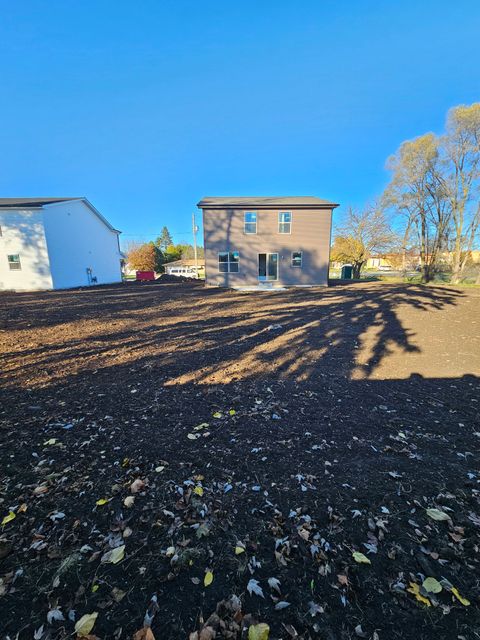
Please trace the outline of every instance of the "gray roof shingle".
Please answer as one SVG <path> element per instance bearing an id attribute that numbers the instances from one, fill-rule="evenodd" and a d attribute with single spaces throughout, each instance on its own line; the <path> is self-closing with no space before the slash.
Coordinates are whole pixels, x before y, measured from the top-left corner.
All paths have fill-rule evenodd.
<path id="1" fill-rule="evenodd" d="M 294 207 L 295 208 L 333 208 L 338 206 L 338 204 L 312 196 L 294 196 L 272 197 L 244 196 L 239 197 L 204 197 L 197 205 L 201 209 L 230 208 L 244 208 L 248 207 L 263 208 Z"/>

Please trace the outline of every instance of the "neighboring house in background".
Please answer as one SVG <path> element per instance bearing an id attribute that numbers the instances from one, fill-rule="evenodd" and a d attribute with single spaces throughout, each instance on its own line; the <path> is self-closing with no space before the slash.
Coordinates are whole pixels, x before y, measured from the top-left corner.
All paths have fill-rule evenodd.
<path id="1" fill-rule="evenodd" d="M 332 213 L 337 204 L 314 197 L 205 197 L 196 205 L 203 210 L 203 218 L 206 284 L 211 286 L 242 287 L 260 286 L 265 287 L 328 285 L 328 278 Z"/>
<path id="2" fill-rule="evenodd" d="M 182 276 L 194 278 L 204 278 L 205 274 L 205 264 L 204 259 L 198 259 L 197 262 L 193 259 L 181 259 L 164 264 L 165 272 L 170 275 Z"/>
<path id="3" fill-rule="evenodd" d="M 86 198 L 0 198 L 0 290 L 11 290 L 24 291 L 65 288 L 117 282 L 121 282 L 121 258 L 118 237 L 120 233 L 104 218 Z"/>

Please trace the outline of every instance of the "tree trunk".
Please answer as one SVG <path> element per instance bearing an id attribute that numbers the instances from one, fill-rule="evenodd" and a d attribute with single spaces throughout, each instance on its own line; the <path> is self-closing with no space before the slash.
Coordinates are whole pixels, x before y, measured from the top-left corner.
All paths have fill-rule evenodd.
<path id="1" fill-rule="evenodd" d="M 353 263 L 352 266 L 352 273 L 353 279 L 357 279 L 356 280 L 360 279 L 360 275 L 361 269 L 363 263 Z"/>
<path id="2" fill-rule="evenodd" d="M 427 235 L 426 222 L 424 214 L 422 214 L 421 219 L 420 256 L 421 275 L 421 279 L 422 283 L 428 283 L 430 278 L 430 271 L 426 251 L 428 251 L 428 248 L 426 240 Z"/>
<path id="3" fill-rule="evenodd" d="M 461 271 L 461 239 L 457 230 L 457 234 L 455 239 L 455 243 L 453 260 L 452 273 L 452 277 L 451 282 L 455 284 L 460 281 Z"/>

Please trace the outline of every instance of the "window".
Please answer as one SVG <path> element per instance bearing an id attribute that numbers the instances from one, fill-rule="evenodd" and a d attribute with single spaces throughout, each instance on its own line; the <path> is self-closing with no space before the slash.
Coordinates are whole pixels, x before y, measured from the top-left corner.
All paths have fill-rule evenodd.
<path id="1" fill-rule="evenodd" d="M 239 273 L 239 254 L 238 250 L 233 252 L 220 252 L 218 255 L 218 266 L 219 272 L 228 273 Z"/>
<path id="2" fill-rule="evenodd" d="M 20 258 L 19 254 L 15 254 L 11 255 L 8 255 L 7 257 L 10 270 L 21 270 L 21 265 Z"/>
<path id="3" fill-rule="evenodd" d="M 257 212 L 244 212 L 244 233 L 249 234 L 257 234 Z"/>
<path id="4" fill-rule="evenodd" d="M 291 234 L 291 226 L 292 216 L 291 212 L 279 212 L 278 221 L 279 219 L 279 233 L 287 234 Z"/>
<path id="5" fill-rule="evenodd" d="M 296 252 L 292 252 L 292 257 L 291 255 L 292 263 L 291 261 L 292 267 L 302 267 L 302 254 L 301 250 Z"/>

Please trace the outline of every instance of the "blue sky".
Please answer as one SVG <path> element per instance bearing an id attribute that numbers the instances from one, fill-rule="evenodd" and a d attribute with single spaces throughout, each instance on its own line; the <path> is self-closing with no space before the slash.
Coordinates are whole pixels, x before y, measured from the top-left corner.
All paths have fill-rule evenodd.
<path id="1" fill-rule="evenodd" d="M 1 196 L 86 195 L 113 224 L 124 231 L 124 240 L 150 239 L 166 224 L 179 242 L 190 241 L 191 213 L 203 195 L 315 195 L 342 203 L 339 218 L 348 205 L 360 206 L 380 193 L 388 179 L 384 162 L 402 141 L 430 130 L 441 131 L 448 107 L 480 100 L 480 2 L 467 0 L 337 1 L 306 0 L 218 1 L 105 0 L 1 2 L 0 43 L 0 130 L 1 134 L 0 189 Z"/>

